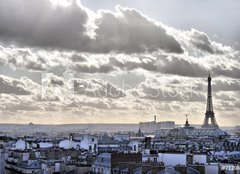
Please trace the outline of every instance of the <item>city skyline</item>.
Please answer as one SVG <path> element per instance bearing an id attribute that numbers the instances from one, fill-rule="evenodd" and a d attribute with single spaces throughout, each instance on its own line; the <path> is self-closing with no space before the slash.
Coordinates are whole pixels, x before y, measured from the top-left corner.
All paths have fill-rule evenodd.
<path id="1" fill-rule="evenodd" d="M 105 123 L 136 123 L 152 120 L 153 116 L 157 115 L 158 121 L 174 121 L 178 124 L 184 124 L 187 113 L 190 124 L 202 124 L 205 116 L 207 97 L 207 78 L 210 70 L 212 78 L 212 94 L 215 117 L 219 126 L 232 126 L 240 124 L 240 44 L 238 27 L 240 23 L 236 22 L 239 18 L 240 13 L 235 7 L 240 3 L 235 1 L 229 1 L 226 6 L 226 0 L 219 1 L 219 8 L 214 7 L 215 0 L 211 1 L 185 3 L 181 5 L 176 1 L 168 2 L 163 0 L 159 1 L 151 0 L 151 3 L 130 1 L 104 1 L 100 4 L 93 0 L 89 1 L 67 0 L 43 0 L 39 1 L 21 0 L 17 3 L 13 0 L 1 0 L 0 5 L 0 123 L 14 123 L 25 124 L 31 122 L 38 124 Z M 205 15 L 197 13 L 204 9 L 210 9 Z M 219 11 L 224 8 L 228 9 L 229 13 Z M 190 9 L 192 16 L 188 13 L 185 9 Z M 228 20 L 222 19 L 234 19 L 235 23 Z"/>

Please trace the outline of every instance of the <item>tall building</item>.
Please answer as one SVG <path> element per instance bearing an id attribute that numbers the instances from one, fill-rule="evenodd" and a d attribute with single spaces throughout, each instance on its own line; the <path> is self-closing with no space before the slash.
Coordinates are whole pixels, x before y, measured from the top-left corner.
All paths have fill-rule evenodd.
<path id="1" fill-rule="evenodd" d="M 158 126 L 158 129 L 171 129 L 175 128 L 175 122 L 173 121 L 164 121 L 156 123 L 158 124 L 157 128 Z"/>
<path id="2" fill-rule="evenodd" d="M 201 127 L 207 129 L 215 129 L 219 128 L 217 123 L 215 117 L 213 110 L 212 94 L 211 87 L 211 77 L 209 72 L 208 83 L 208 89 L 207 100 L 207 104 L 205 116 L 203 124 Z"/>
<path id="3" fill-rule="evenodd" d="M 150 122 L 139 122 L 139 129 L 144 132 L 153 132 L 159 129 L 168 129 L 175 128 L 175 122 L 173 121 L 167 121 L 157 122 L 157 119 L 155 114 L 154 116 L 154 120 Z"/>

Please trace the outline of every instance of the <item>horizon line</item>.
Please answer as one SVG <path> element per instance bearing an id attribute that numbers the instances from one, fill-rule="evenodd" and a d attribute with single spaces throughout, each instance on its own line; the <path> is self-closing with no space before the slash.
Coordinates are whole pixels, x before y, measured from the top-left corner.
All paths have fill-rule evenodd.
<path id="1" fill-rule="evenodd" d="M 64 123 L 66 124 L 60 123 L 54 123 L 56 124 L 51 123 L 45 124 L 47 123 L 34 123 L 31 122 L 27 123 L 1 123 L 0 121 L 0 125 L 29 125 L 32 123 L 34 126 L 35 125 L 45 125 L 54 126 L 69 125 L 92 125 L 90 124 L 95 125 L 139 125 L 140 121 L 139 123 Z M 240 125 L 226 125 L 224 126 L 218 126 L 221 127 L 235 127 Z M 176 123 L 174 124 L 178 126 L 181 125 L 185 125 L 183 124 Z M 201 124 L 190 124 L 196 126 L 201 126 Z M 149 122 L 151 122 L 150 120 Z M 164 122 L 163 120 L 162 122 Z"/>

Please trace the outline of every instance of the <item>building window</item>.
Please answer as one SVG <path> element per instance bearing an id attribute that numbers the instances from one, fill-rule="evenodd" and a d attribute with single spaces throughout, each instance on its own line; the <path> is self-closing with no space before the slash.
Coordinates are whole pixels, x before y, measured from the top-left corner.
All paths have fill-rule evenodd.
<path id="1" fill-rule="evenodd" d="M 134 145 L 134 151 L 136 151 L 137 147 L 136 149 L 136 145 Z"/>

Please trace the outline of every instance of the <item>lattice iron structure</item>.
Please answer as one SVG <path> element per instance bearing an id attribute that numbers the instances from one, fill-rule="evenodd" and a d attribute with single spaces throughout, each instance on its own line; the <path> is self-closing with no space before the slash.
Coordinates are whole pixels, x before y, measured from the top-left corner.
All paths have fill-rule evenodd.
<path id="1" fill-rule="evenodd" d="M 202 127 L 202 128 L 206 128 L 215 129 L 219 128 L 218 124 L 217 124 L 213 110 L 212 94 L 211 85 L 211 77 L 209 72 L 208 81 L 208 89 L 207 100 L 207 104 L 205 116 L 204 121 Z"/>

